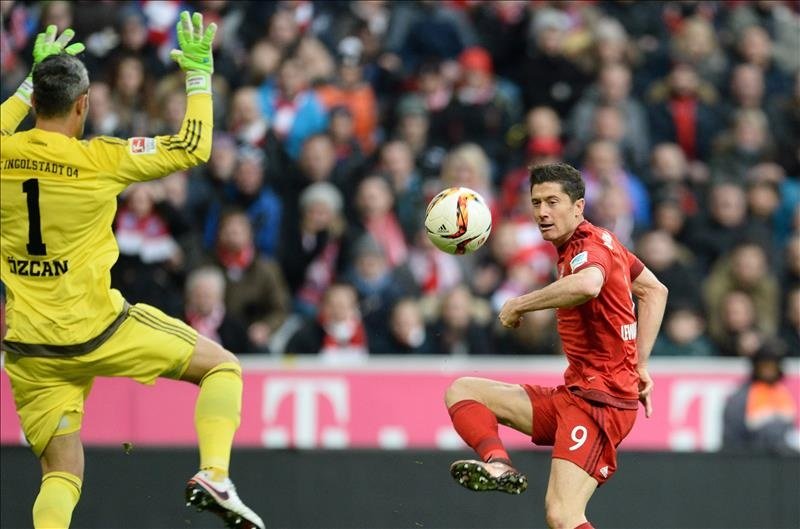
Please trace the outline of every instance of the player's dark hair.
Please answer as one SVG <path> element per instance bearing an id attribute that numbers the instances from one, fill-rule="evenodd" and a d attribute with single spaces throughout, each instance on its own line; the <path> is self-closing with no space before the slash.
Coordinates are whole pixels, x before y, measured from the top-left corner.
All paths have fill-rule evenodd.
<path id="1" fill-rule="evenodd" d="M 33 69 L 33 106 L 37 116 L 46 118 L 59 117 L 67 115 L 78 97 L 86 93 L 89 88 L 89 79 L 87 70 L 81 60 L 65 52 L 47 57 Z"/>
<path id="2" fill-rule="evenodd" d="M 530 187 L 532 191 L 533 185 L 549 182 L 556 182 L 561 184 L 563 190 L 570 198 L 572 202 L 585 197 L 585 184 L 579 171 L 570 165 L 563 163 L 551 163 L 534 166 L 530 168 Z"/>

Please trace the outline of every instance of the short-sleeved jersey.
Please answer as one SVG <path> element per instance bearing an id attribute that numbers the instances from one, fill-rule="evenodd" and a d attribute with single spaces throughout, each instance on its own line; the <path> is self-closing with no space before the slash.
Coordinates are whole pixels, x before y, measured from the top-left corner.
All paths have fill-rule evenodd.
<path id="1" fill-rule="evenodd" d="M 602 270 L 604 283 L 598 296 L 578 306 L 557 309 L 557 327 L 568 362 L 565 378 L 565 385 L 585 398 L 628 409 L 636 409 L 638 396 L 637 348 L 636 343 L 637 325 L 631 289 L 631 283 L 645 267 L 640 260 L 625 248 L 612 233 L 583 220 L 568 241 L 558 248 L 558 277 L 564 277 L 593 266 Z"/>
<path id="2" fill-rule="evenodd" d="M 28 110 L 27 105 L 14 96 L 2 104 L 2 135 L 0 139 L 0 207 L 1 245 L 0 277 L 8 288 L 6 349 L 15 344 L 69 345 L 82 344 L 97 336 L 116 319 L 123 307 L 122 295 L 110 287 L 110 269 L 119 256 L 112 225 L 116 210 L 116 196 L 129 184 L 161 177 L 207 160 L 210 154 L 212 127 L 212 103 L 210 94 L 199 94 L 188 97 L 186 117 L 177 135 L 123 139 L 100 137 L 85 141 L 37 128 L 17 133 L 13 132 Z"/>

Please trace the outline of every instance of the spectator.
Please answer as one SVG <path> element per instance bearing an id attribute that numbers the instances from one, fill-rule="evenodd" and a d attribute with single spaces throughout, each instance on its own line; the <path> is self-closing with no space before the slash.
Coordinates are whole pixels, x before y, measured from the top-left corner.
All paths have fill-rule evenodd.
<path id="1" fill-rule="evenodd" d="M 354 202 L 355 208 L 355 216 L 346 234 L 344 253 L 343 257 L 349 262 L 355 256 L 351 254 L 357 242 L 365 234 L 369 234 L 380 247 L 383 254 L 391 267 L 398 266 L 406 261 L 408 253 L 408 246 L 401 225 L 394 211 L 394 193 L 387 179 L 382 176 L 373 174 L 362 180 L 358 186 Z"/>
<path id="2" fill-rule="evenodd" d="M 788 94 L 791 90 L 791 78 L 784 69 L 780 67 L 774 59 L 773 50 L 773 45 L 770 35 L 764 27 L 757 25 L 753 25 L 744 29 L 738 42 L 737 52 L 740 58 L 747 64 L 755 66 L 761 70 L 763 77 L 764 91 L 771 96 Z"/>
<path id="3" fill-rule="evenodd" d="M 296 59 L 290 58 L 283 61 L 279 69 L 277 83 L 274 87 L 271 83 L 262 84 L 260 88 L 261 109 L 290 158 L 296 160 L 299 156 L 304 140 L 312 134 L 324 131 L 327 126 L 327 113 L 315 93 L 310 89 L 308 77 L 301 63 Z"/>
<path id="4" fill-rule="evenodd" d="M 562 154 L 564 137 L 561 120 L 553 108 L 540 105 L 529 110 L 525 116 L 524 122 L 512 128 L 508 136 L 509 146 L 517 150 L 516 163 L 525 163 L 533 146 L 533 140 L 541 140 L 548 144 L 547 153 L 540 153 L 560 158 Z M 540 141 L 539 146 L 543 145 Z"/>
<path id="5" fill-rule="evenodd" d="M 691 305 L 682 306 L 673 303 L 672 309 L 667 312 L 662 332 L 658 335 L 652 351 L 652 356 L 697 356 L 706 357 L 714 354 L 714 348 L 711 342 L 705 334 L 705 321 L 697 306 Z"/>
<path id="6" fill-rule="evenodd" d="M 570 114 L 570 128 L 572 139 L 577 145 L 576 151 L 580 153 L 592 138 L 592 124 L 599 109 L 604 106 L 615 107 L 622 115 L 624 135 L 621 142 L 624 150 L 630 153 L 631 168 L 642 168 L 646 161 L 649 148 L 649 130 L 646 113 L 643 106 L 631 95 L 631 71 L 621 63 L 604 66 L 600 71 L 597 84 L 586 91 Z"/>
<path id="7" fill-rule="evenodd" d="M 607 67 L 619 65 L 629 69 L 640 62 L 640 55 L 639 48 L 632 43 L 626 30 L 628 26 L 621 24 L 618 18 L 602 17 L 593 24 L 591 45 L 587 49 L 584 57 L 580 57 L 581 68 L 593 78 L 597 78 L 599 73 Z"/>
<path id="8" fill-rule="evenodd" d="M 766 180 L 754 180 L 748 182 L 746 190 L 749 215 L 749 224 L 759 225 L 763 231 L 772 233 L 771 247 L 778 247 L 783 241 L 779 229 L 778 213 L 781 201 L 779 184 Z M 770 264 L 773 268 L 777 263 L 777 259 L 772 258 Z"/>
<path id="9" fill-rule="evenodd" d="M 717 95 L 712 86 L 701 82 L 697 73 L 690 65 L 679 63 L 674 66 L 665 80 L 657 82 L 650 90 L 649 100 L 651 140 L 655 143 L 667 142 L 678 143 L 689 160 L 706 160 L 711 150 L 711 142 L 718 130 L 718 116 L 715 106 Z"/>
<path id="10" fill-rule="evenodd" d="M 562 119 L 566 117 L 580 96 L 588 80 L 575 63 L 566 57 L 564 51 L 564 42 L 569 23 L 569 16 L 564 12 L 551 8 L 544 8 L 535 13 L 530 36 L 534 42 L 529 43 L 529 54 L 522 67 L 517 70 L 516 82 L 521 86 L 525 108 L 543 105 L 553 108 Z M 530 74 L 536 71 L 537 75 Z"/>
<path id="11" fill-rule="evenodd" d="M 411 296 L 397 301 L 392 308 L 389 318 L 389 333 L 388 340 L 370 346 L 370 354 L 405 355 L 413 354 L 418 355 L 425 355 L 434 353 L 433 344 L 430 334 L 427 330 L 419 303 Z"/>
<path id="12" fill-rule="evenodd" d="M 386 43 L 390 51 L 398 51 L 406 67 L 413 69 L 424 59 L 431 56 L 447 59 L 455 59 L 462 50 L 474 44 L 476 37 L 472 28 L 463 13 L 447 4 L 432 0 L 421 0 L 418 7 L 409 13 L 409 22 L 400 26 L 406 30 L 392 39 L 400 43 L 399 49 L 393 49 L 392 42 Z"/>
<path id="13" fill-rule="evenodd" d="M 718 88 L 722 87 L 724 75 L 727 70 L 728 60 L 719 45 L 719 40 L 711 23 L 701 16 L 693 16 L 684 20 L 671 40 L 671 55 L 674 62 L 688 64 L 692 66 L 699 76 Z"/>
<path id="14" fill-rule="evenodd" d="M 221 271 L 214 267 L 207 266 L 198 268 L 192 271 L 187 278 L 185 290 L 185 321 L 200 334 L 216 341 L 235 354 L 239 355 L 252 352 L 253 348 L 247 337 L 247 330 L 241 321 L 231 317 L 225 307 L 225 277 Z"/>
<path id="15" fill-rule="evenodd" d="M 439 176 L 442 163 L 446 155 L 446 151 L 442 146 L 434 144 L 430 138 L 430 122 L 427 108 L 423 99 L 417 94 L 412 93 L 402 97 L 397 106 L 397 121 L 395 134 L 396 138 L 406 143 L 411 150 L 414 157 L 414 165 L 420 172 L 422 177 L 426 180 Z"/>
<path id="16" fill-rule="evenodd" d="M 673 305 L 691 307 L 697 310 L 702 310 L 704 306 L 701 288 L 701 274 L 692 261 L 692 254 L 684 247 L 678 245 L 668 232 L 660 230 L 655 230 L 644 233 L 638 240 L 636 246 L 636 254 L 645 264 L 670 291 L 666 309 L 670 309 Z"/>
<path id="17" fill-rule="evenodd" d="M 317 316 L 307 318 L 305 323 L 290 339 L 285 350 L 286 355 L 317 355 L 322 361 L 330 364 L 349 363 L 365 359 L 369 355 L 367 333 L 359 312 L 357 294 L 352 286 L 342 283 L 334 283 L 326 290 Z"/>
<path id="18" fill-rule="evenodd" d="M 333 82 L 325 84 L 316 90 L 319 99 L 329 113 L 336 106 L 344 106 L 348 108 L 353 119 L 354 132 L 362 151 L 367 154 L 371 153 L 375 146 L 378 117 L 377 101 L 373 88 L 363 77 L 362 65 L 363 43 L 356 37 L 350 37 L 344 39 L 338 44 L 337 72 Z"/>
<path id="19" fill-rule="evenodd" d="M 721 182 L 711 188 L 707 203 L 707 213 L 695 217 L 687 228 L 686 242 L 698 260 L 698 264 L 704 273 L 711 267 L 718 257 L 732 249 L 736 242 L 745 237 L 751 240 L 769 241 L 770 235 L 759 231 L 757 227 L 748 225 L 745 193 L 741 186 L 730 182 Z"/>
<path id="20" fill-rule="evenodd" d="M 411 241 L 422 226 L 425 214 L 426 203 L 422 188 L 422 180 L 414 165 L 413 155 L 408 145 L 400 140 L 386 142 L 382 147 L 380 153 L 379 167 L 388 177 L 395 196 L 394 211 L 402 228 L 407 241 Z"/>
<path id="21" fill-rule="evenodd" d="M 490 314 L 486 307 L 477 301 L 466 286 L 461 285 L 456 287 L 441 298 L 439 313 L 432 326 L 432 332 L 438 353 L 454 356 L 485 355 L 493 353 L 489 331 L 486 324 Z"/>
<path id="22" fill-rule="evenodd" d="M 331 54 L 324 44 L 318 39 L 306 33 L 303 38 L 299 41 L 293 55 L 302 66 L 306 73 L 310 86 L 316 86 L 329 81 L 336 75 L 336 64 Z"/>
<path id="23" fill-rule="evenodd" d="M 260 352 L 268 352 L 270 339 L 283 323 L 289 311 L 289 295 L 285 280 L 277 263 L 257 253 L 250 221 L 246 213 L 234 210 L 227 213 L 221 218 L 212 263 L 224 271 L 227 281 L 225 296 L 226 309 L 230 312 L 231 317 L 243 322 L 247 329 L 247 335 L 254 348 Z"/>
<path id="24" fill-rule="evenodd" d="M 764 342 L 764 334 L 758 329 L 756 311 L 752 300 L 746 293 L 734 290 L 724 296 L 721 303 L 719 316 L 721 323 L 717 331 L 711 330 L 710 335 L 720 355 L 732 357 L 734 356 L 751 357 Z"/>
<path id="25" fill-rule="evenodd" d="M 492 161 L 500 167 L 504 167 L 507 162 L 504 138 L 507 130 L 521 117 L 521 103 L 516 87 L 499 78 L 495 74 L 491 56 L 483 47 L 469 47 L 458 56 L 461 73 L 451 105 L 447 110 L 448 120 L 448 139 L 451 144 L 470 142 L 480 145 Z"/>
<path id="26" fill-rule="evenodd" d="M 413 277 L 405 265 L 397 266 L 390 265 L 383 248 L 371 234 L 365 234 L 354 244 L 352 263 L 344 275 L 344 279 L 355 287 L 358 296 L 360 311 L 373 343 L 385 343 L 389 333 L 388 325 L 391 308 L 401 297 L 418 295 Z"/>
<path id="27" fill-rule="evenodd" d="M 712 177 L 717 180 L 724 179 L 729 179 L 743 184 L 748 170 L 760 163 L 766 163 L 775 160 L 775 147 L 770 137 L 767 120 L 763 112 L 756 109 L 739 111 L 733 119 L 733 124 L 730 130 L 720 135 L 714 149 L 710 165 Z"/>
<path id="28" fill-rule="evenodd" d="M 119 40 L 110 38 L 110 42 L 117 42 L 116 46 L 96 60 L 99 67 L 106 67 L 105 73 L 107 77 L 117 68 L 120 61 L 127 57 L 135 56 L 142 59 L 145 70 L 154 78 L 161 78 L 167 71 L 166 64 L 160 59 L 158 47 L 150 41 L 149 29 L 146 16 L 139 6 L 129 4 L 118 11 L 116 34 Z M 67 24 L 62 30 L 71 25 Z"/>
<path id="29" fill-rule="evenodd" d="M 409 249 L 408 267 L 423 297 L 436 297 L 458 285 L 465 279 L 464 261 L 457 256 L 443 252 L 433 245 L 428 236 L 425 228 L 422 225 L 413 238 L 414 243 Z"/>
<path id="30" fill-rule="evenodd" d="M 115 109 L 116 107 L 112 101 L 111 89 L 107 83 L 99 81 L 91 82 L 89 93 L 89 106 L 88 115 L 84 131 L 85 137 L 89 138 L 94 136 L 103 135 L 119 137 L 125 135 L 125 131 L 122 130 L 122 125 L 120 116 Z"/>
<path id="31" fill-rule="evenodd" d="M 274 256 L 278 242 L 282 216 L 282 202 L 272 188 L 264 184 L 264 156 L 260 151 L 245 147 L 239 150 L 237 157 L 237 165 L 232 182 L 225 186 L 223 196 L 216 199 L 210 207 L 205 226 L 205 247 L 212 247 L 220 217 L 224 210 L 231 208 L 243 209 L 247 214 L 253 229 L 257 252 L 268 257 Z"/>
<path id="32" fill-rule="evenodd" d="M 286 223 L 278 254 L 290 291 L 294 297 L 294 311 L 302 315 L 314 315 L 325 291 L 335 279 L 338 271 L 337 264 L 340 260 L 341 236 L 345 227 L 342 215 L 343 199 L 342 195 L 335 186 L 328 182 L 317 182 L 308 186 L 299 197 L 299 215 L 286 217 L 293 220 Z"/>
<path id="33" fill-rule="evenodd" d="M 597 202 L 606 188 L 618 188 L 621 192 L 620 197 L 626 202 L 624 211 L 632 216 L 632 220 L 641 228 L 647 227 L 650 221 L 649 200 L 645 187 L 637 177 L 624 169 L 618 146 L 610 141 L 595 141 L 588 146 L 584 160 L 582 171 L 586 184 L 586 192 L 587 212 L 589 217 L 601 212 Z"/>
<path id="34" fill-rule="evenodd" d="M 735 42 L 739 42 L 745 30 L 752 26 L 758 26 L 766 29 L 774 44 L 774 58 L 785 71 L 797 71 L 800 66 L 800 58 L 797 53 L 798 39 L 798 30 L 800 30 L 800 18 L 797 13 L 792 11 L 790 7 L 779 2 L 762 1 L 738 4 L 731 10 L 728 22 L 728 28 L 732 31 Z"/>
<path id="35" fill-rule="evenodd" d="M 704 195 L 704 182 L 698 182 L 696 176 L 691 171 L 685 155 L 678 145 L 673 143 L 663 143 L 653 147 L 649 172 L 647 180 L 651 195 L 656 200 L 673 199 L 678 202 L 683 212 L 690 216 L 696 214 L 699 208 L 699 197 Z"/>
<path id="36" fill-rule="evenodd" d="M 653 209 L 653 222 L 652 229 L 666 232 L 674 239 L 682 244 L 686 244 L 688 238 L 687 227 L 687 216 L 683 210 L 681 204 L 675 197 L 659 198 L 654 204 Z M 701 269 L 705 272 L 705 267 Z"/>
<path id="37" fill-rule="evenodd" d="M 727 399 L 723 414 L 723 449 L 730 451 L 746 451 L 750 453 L 764 453 L 795 454 L 800 451 L 800 438 L 795 425 L 797 418 L 797 403 L 783 380 L 783 349 L 779 344 L 770 342 L 763 345 L 751 358 L 751 370 L 750 379 L 742 385 Z"/>
<path id="38" fill-rule="evenodd" d="M 424 100 L 430 124 L 429 133 L 431 142 L 438 145 L 449 145 L 449 122 L 447 110 L 451 103 L 453 97 L 455 80 L 446 75 L 441 61 L 433 59 L 426 61 L 419 66 L 417 74 L 417 84 L 420 97 Z"/>
<path id="39" fill-rule="evenodd" d="M 142 59 L 135 55 L 131 55 L 120 59 L 112 72 L 111 82 L 113 107 L 118 110 L 120 119 L 120 129 L 124 131 L 126 136 L 146 136 L 149 131 L 149 116 L 150 110 L 148 106 L 151 100 L 151 94 L 152 88 L 148 74 Z"/>
<path id="40" fill-rule="evenodd" d="M 328 133 L 332 142 L 335 154 L 334 180 L 347 187 L 352 186 L 356 175 L 362 168 L 365 163 L 365 158 L 361 145 L 355 135 L 355 129 L 354 116 L 347 106 L 338 106 L 331 108 Z"/>
<path id="41" fill-rule="evenodd" d="M 114 230 L 119 248 L 119 257 L 112 271 L 112 284 L 131 300 L 160 306 L 168 315 L 177 316 L 183 311 L 180 300 L 184 268 L 184 256 L 173 235 L 173 231 L 168 219 L 173 218 L 170 204 L 164 200 L 163 182 L 147 182 L 131 186 L 123 198 L 114 223 Z"/>
<path id="42" fill-rule="evenodd" d="M 718 333 L 721 324 L 719 316 L 723 300 L 728 293 L 736 290 L 747 294 L 754 305 L 759 329 L 769 334 L 773 334 L 777 331 L 779 320 L 779 286 L 777 280 L 769 274 L 767 257 L 762 246 L 755 242 L 744 241 L 737 244 L 730 253 L 720 258 L 707 277 L 703 288 L 705 299 L 710 315 L 709 324 L 713 333 Z"/>

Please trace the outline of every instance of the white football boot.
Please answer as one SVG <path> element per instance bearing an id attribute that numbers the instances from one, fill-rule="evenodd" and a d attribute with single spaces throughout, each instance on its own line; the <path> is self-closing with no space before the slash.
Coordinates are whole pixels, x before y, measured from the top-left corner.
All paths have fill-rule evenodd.
<path id="1" fill-rule="evenodd" d="M 227 528 L 236 529 L 265 529 L 264 523 L 260 517 L 243 503 L 237 494 L 235 486 L 229 478 L 222 481 L 212 481 L 209 472 L 200 470 L 189 480 L 186 487 L 185 496 L 187 506 L 193 505 L 200 511 L 207 510 L 222 518 Z"/>

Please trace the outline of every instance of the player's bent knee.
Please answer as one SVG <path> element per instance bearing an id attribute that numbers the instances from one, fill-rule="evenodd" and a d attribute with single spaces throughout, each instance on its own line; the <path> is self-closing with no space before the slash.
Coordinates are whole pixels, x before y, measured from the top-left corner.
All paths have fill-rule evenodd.
<path id="1" fill-rule="evenodd" d="M 445 392 L 445 402 L 448 408 L 449 407 L 462 400 L 471 399 L 475 399 L 474 382 L 476 379 L 473 377 L 462 377 L 453 381 L 448 387 Z"/>
<path id="2" fill-rule="evenodd" d="M 545 516 L 547 525 L 551 529 L 573 529 L 580 524 L 583 517 L 583 512 L 576 512 L 576 510 L 563 502 L 546 498 L 545 503 Z"/>
<path id="3" fill-rule="evenodd" d="M 182 379 L 188 381 L 195 383 L 199 383 L 206 375 L 219 366 L 225 364 L 237 366 L 239 368 L 240 363 L 237 357 L 219 344 L 202 336 L 198 336 L 198 339 L 188 367 Z"/>

